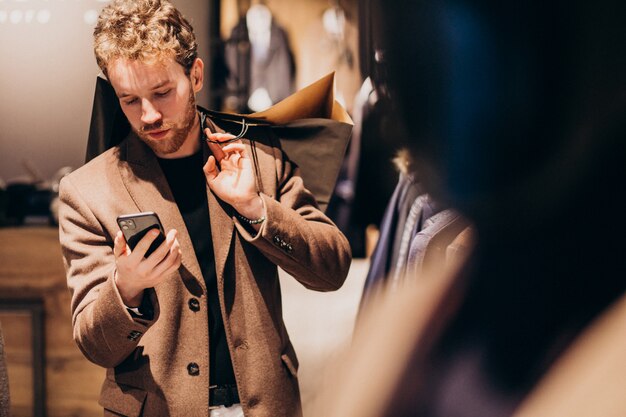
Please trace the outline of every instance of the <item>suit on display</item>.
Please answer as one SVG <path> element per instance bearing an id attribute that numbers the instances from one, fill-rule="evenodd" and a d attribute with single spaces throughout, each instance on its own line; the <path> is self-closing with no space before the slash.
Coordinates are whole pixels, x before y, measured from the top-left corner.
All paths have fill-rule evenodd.
<path id="1" fill-rule="evenodd" d="M 226 65 L 228 69 L 226 106 L 228 110 L 237 112 L 262 111 L 293 93 L 295 78 L 295 63 L 288 36 L 285 30 L 275 22 L 267 6 L 258 4 L 251 7 L 244 16 L 233 29 L 230 38 L 226 41 L 225 52 Z"/>

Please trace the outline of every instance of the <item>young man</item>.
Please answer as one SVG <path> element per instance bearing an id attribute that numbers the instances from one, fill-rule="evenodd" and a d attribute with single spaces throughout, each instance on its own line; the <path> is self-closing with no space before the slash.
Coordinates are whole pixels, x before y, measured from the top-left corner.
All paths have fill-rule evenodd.
<path id="1" fill-rule="evenodd" d="M 136 1 L 114 1 L 103 9 L 94 33 L 96 61 L 112 85 L 133 131 L 124 141 L 66 177 L 61 183 L 60 236 L 72 299 L 74 338 L 87 358 L 108 370 L 99 401 L 108 416 L 295 416 L 301 414 L 297 376 L 298 363 L 282 319 L 277 264 L 308 288 L 324 291 L 340 288 L 346 276 L 351 258 L 347 240 L 317 207 L 314 197 L 305 189 L 297 167 L 276 147 L 258 143 L 253 162 L 250 145 L 232 139 L 207 117 L 203 127 L 194 96 L 203 86 L 203 63 L 197 56 L 195 39 L 191 26 L 167 0 Z M 164 243 L 149 256 L 143 257 L 156 235 L 148 233 L 131 251 L 116 223 L 117 216 L 141 211 L 156 211 L 167 233 Z"/>

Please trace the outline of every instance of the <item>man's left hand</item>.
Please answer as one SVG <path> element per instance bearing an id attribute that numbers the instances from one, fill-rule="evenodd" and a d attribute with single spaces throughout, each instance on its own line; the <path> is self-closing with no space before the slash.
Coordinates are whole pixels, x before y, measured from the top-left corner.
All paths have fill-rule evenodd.
<path id="1" fill-rule="evenodd" d="M 207 142 L 212 154 L 203 168 L 207 182 L 212 191 L 222 200 L 231 205 L 239 214 L 250 219 L 256 219 L 265 215 L 263 203 L 257 191 L 253 164 L 243 143 L 239 140 L 224 145 Z M 224 142 L 233 139 L 233 135 L 225 133 L 211 133 L 207 128 L 205 132 L 210 141 Z"/>

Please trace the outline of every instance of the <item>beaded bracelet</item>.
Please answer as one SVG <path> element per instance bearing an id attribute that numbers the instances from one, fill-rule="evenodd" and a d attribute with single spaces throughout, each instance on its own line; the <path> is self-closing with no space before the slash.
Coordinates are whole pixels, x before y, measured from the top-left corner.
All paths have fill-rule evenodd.
<path id="1" fill-rule="evenodd" d="M 237 213 L 237 217 L 242 221 L 250 225 L 255 225 L 260 224 L 264 222 L 266 218 L 263 216 L 257 219 L 250 219 Z"/>

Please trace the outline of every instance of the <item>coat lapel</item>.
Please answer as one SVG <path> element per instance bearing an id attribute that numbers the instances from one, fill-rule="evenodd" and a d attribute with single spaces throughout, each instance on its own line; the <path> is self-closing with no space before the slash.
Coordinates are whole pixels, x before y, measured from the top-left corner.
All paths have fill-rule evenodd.
<path id="1" fill-rule="evenodd" d="M 209 213 L 215 258 L 216 273 L 219 281 L 223 280 L 223 275 L 226 261 L 230 249 L 232 237 L 234 232 L 234 224 L 232 218 L 232 208 L 217 198 L 207 185 L 206 187 L 209 207 Z M 220 128 L 207 117 L 205 123 L 213 132 L 225 132 Z M 203 142 L 202 146 L 203 150 L 203 160 L 206 161 L 211 153 L 207 145 Z"/>
<path id="2" fill-rule="evenodd" d="M 131 197 L 135 202 L 140 211 L 154 211 L 159 216 L 166 233 L 171 229 L 175 229 L 179 232 L 177 237 L 181 247 L 182 254 L 182 264 L 193 276 L 206 292 L 206 287 L 186 226 L 171 192 L 168 183 L 152 150 L 131 133 L 122 147 L 122 151 L 126 153 L 121 155 L 120 173 L 123 181 Z"/>

